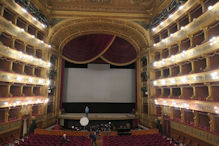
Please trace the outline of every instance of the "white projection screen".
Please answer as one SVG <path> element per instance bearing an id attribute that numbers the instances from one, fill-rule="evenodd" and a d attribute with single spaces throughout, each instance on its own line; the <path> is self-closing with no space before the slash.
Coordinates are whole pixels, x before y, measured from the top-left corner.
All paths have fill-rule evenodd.
<path id="1" fill-rule="evenodd" d="M 133 69 L 117 69 L 103 68 L 100 67 L 96 68 L 65 68 L 64 84 L 63 95 L 63 103 L 83 102 L 90 103 L 88 102 L 116 103 L 135 103 L 136 96 L 135 87 L 135 70 Z"/>

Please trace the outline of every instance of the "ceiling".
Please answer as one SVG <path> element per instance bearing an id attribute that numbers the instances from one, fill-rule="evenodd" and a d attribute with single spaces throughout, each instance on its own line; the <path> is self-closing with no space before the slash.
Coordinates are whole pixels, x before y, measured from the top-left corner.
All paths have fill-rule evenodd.
<path id="1" fill-rule="evenodd" d="M 103 16 L 113 18 L 120 18 L 128 20 L 136 21 L 141 22 L 147 22 L 151 21 L 151 18 L 161 11 L 164 8 L 172 1 L 170 0 L 32 0 L 40 7 L 44 6 L 48 14 L 46 15 L 52 18 L 63 18 L 76 17 L 97 16 Z"/>

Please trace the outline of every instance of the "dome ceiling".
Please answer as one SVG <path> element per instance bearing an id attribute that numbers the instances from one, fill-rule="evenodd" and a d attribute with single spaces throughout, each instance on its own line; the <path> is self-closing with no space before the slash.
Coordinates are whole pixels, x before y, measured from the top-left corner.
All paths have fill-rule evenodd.
<path id="1" fill-rule="evenodd" d="M 102 60 L 105 62 L 116 65 L 125 65 L 133 63 L 136 60 L 137 54 L 135 49 L 130 43 L 123 39 L 119 37 L 115 37 L 114 35 L 104 34 L 90 34 L 88 35 L 84 35 L 71 40 L 64 46 L 63 51 L 63 57 L 70 62 L 83 64 L 84 63 L 89 63 L 96 60 Z"/>

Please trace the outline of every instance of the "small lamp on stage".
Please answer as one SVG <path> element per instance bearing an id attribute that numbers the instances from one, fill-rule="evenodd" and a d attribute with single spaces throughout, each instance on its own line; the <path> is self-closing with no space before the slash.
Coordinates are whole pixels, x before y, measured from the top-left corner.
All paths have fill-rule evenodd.
<path id="1" fill-rule="evenodd" d="M 82 117 L 80 120 L 80 124 L 83 126 L 87 126 L 89 122 L 89 119 L 86 117 Z"/>

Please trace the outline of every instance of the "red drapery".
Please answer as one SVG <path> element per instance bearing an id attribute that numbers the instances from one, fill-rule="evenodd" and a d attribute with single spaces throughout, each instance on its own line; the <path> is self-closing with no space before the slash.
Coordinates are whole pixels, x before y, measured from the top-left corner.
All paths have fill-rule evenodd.
<path id="1" fill-rule="evenodd" d="M 60 98 L 59 107 L 61 111 L 62 109 L 62 103 L 63 93 L 64 79 L 64 75 L 65 65 L 65 61 L 66 60 L 62 59 L 61 73 L 61 77 L 60 90 Z"/>

